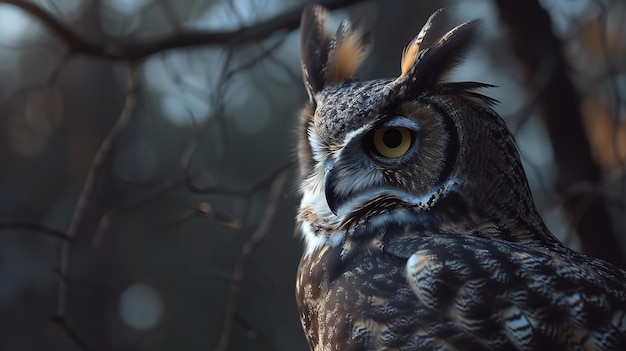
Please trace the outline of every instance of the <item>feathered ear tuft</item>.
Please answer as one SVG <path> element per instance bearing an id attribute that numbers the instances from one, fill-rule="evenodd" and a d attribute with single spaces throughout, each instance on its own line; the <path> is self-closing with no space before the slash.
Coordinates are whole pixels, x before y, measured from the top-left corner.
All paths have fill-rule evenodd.
<path id="1" fill-rule="evenodd" d="M 446 32 L 443 29 L 444 22 L 441 15 L 443 11 L 438 9 L 429 19 L 420 32 L 404 51 L 401 65 L 402 71 L 396 83 L 405 94 L 419 94 L 420 92 L 433 89 L 435 85 L 445 79 L 451 70 L 458 65 L 475 37 L 480 21 L 466 22 Z"/>
<path id="2" fill-rule="evenodd" d="M 312 5 L 305 8 L 301 20 L 301 63 L 304 83 L 311 102 L 315 102 L 315 95 L 327 85 L 335 85 L 353 78 L 354 74 L 369 52 L 370 46 L 370 37 L 361 30 L 353 28 L 347 21 L 341 23 L 334 37 L 325 29 L 325 21 L 328 15 L 328 11 L 320 5 Z"/>
<path id="3" fill-rule="evenodd" d="M 356 71 L 360 65 L 366 58 L 371 48 L 371 38 L 369 34 L 364 32 L 358 28 L 353 28 L 349 22 L 343 21 L 340 25 L 334 38 L 331 44 L 331 49 L 329 53 L 325 76 L 326 83 L 334 85 L 353 78 Z"/>
<path id="4" fill-rule="evenodd" d="M 406 76 L 410 69 L 414 66 L 417 61 L 420 48 L 427 48 L 433 45 L 436 40 L 442 37 L 445 32 L 445 20 L 442 18 L 445 13 L 443 8 L 434 12 L 428 19 L 416 37 L 408 45 L 403 52 L 401 63 L 401 77 Z"/>
<path id="5" fill-rule="evenodd" d="M 326 9 L 318 5 L 310 5 L 305 8 L 301 18 L 300 37 L 301 64 L 304 83 L 310 100 L 314 102 L 314 95 L 324 88 L 324 71 L 330 47 L 331 38 L 329 33 L 325 27 L 325 20 L 328 14 Z"/>

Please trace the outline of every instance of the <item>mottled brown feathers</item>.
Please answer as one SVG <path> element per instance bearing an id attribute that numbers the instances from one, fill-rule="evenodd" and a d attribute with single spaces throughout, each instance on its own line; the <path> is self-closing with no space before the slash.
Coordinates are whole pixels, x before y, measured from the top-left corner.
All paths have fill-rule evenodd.
<path id="1" fill-rule="evenodd" d="M 353 28 L 351 24 L 345 21 L 341 23 L 335 35 L 331 36 L 325 26 L 328 10 L 318 5 L 312 5 L 305 8 L 301 22 L 301 62 L 304 82 L 310 101 L 315 101 L 315 94 L 322 90 L 326 85 L 336 85 L 342 82 L 353 78 L 356 71 L 367 55 L 371 46 L 369 35 L 359 28 Z"/>

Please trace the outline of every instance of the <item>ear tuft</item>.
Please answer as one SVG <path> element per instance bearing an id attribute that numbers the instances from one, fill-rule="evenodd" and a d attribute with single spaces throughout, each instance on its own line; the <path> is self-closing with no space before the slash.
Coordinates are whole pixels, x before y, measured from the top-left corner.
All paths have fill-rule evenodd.
<path id="1" fill-rule="evenodd" d="M 354 78 L 354 74 L 360 65 L 366 58 L 371 48 L 371 40 L 369 35 L 360 29 L 353 29 L 349 22 L 343 21 L 340 25 L 334 38 L 331 44 L 325 75 L 325 80 L 327 84 L 336 85 L 346 80 Z"/>
<path id="2" fill-rule="evenodd" d="M 443 30 L 445 22 L 440 14 L 444 11 L 438 10 L 429 19 L 420 32 L 405 50 L 401 63 L 402 71 L 400 76 L 395 83 L 404 91 L 409 94 L 419 94 L 420 92 L 433 89 L 436 84 L 442 82 L 453 68 L 459 64 L 467 50 L 472 43 L 481 21 L 466 22 L 448 31 Z"/>
<path id="3" fill-rule="evenodd" d="M 442 8 L 434 12 L 428 19 L 418 34 L 403 51 L 401 62 L 401 77 L 405 76 L 417 61 L 420 48 L 425 48 L 429 47 L 438 39 L 445 34 L 445 19 L 443 18 L 445 14 L 445 10 Z"/>
<path id="4" fill-rule="evenodd" d="M 324 76 L 323 71 L 326 64 L 331 39 L 329 34 L 325 27 L 325 21 L 328 14 L 327 10 L 323 7 L 318 5 L 310 5 L 305 8 L 301 18 L 300 37 L 301 64 L 304 83 L 310 100 L 314 101 L 314 95 L 324 87 Z"/>
<path id="5" fill-rule="evenodd" d="M 315 102 L 315 95 L 327 85 L 335 85 L 353 78 L 354 74 L 367 55 L 371 46 L 369 36 L 359 29 L 355 29 L 346 21 L 342 22 L 335 35 L 331 36 L 324 26 L 329 13 L 324 7 L 317 5 L 310 5 L 304 9 L 301 20 L 301 32 L 300 36 L 301 44 L 301 63 L 304 83 L 311 102 Z"/>

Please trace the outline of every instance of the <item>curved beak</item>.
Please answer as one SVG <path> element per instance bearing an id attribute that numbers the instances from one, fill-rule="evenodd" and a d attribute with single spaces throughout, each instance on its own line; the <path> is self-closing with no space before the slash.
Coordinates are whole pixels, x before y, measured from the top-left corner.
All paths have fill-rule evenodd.
<path id="1" fill-rule="evenodd" d="M 335 164 L 329 162 L 326 166 L 325 171 L 324 186 L 325 198 L 328 205 L 330 209 L 333 214 L 337 215 L 337 210 L 341 202 L 339 198 L 334 190 L 336 183 L 336 181 L 333 170 L 333 165 Z"/>

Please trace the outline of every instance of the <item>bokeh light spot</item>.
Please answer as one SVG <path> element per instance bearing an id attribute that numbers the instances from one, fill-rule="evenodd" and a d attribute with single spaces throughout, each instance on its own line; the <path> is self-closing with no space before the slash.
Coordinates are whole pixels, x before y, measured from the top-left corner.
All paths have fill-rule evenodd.
<path id="1" fill-rule="evenodd" d="M 161 318 L 163 310 L 163 303 L 159 294 L 152 288 L 147 285 L 138 283 L 130 286 L 121 294 L 120 301 L 120 315 L 123 322 L 129 326 L 136 329 L 145 330 L 153 328 Z"/>
<path id="2" fill-rule="evenodd" d="M 33 25 L 33 20 L 27 13 L 12 5 L 4 5 L 0 4 L 0 41 L 4 44 L 16 43 L 23 39 L 26 36 L 31 33 Z"/>

